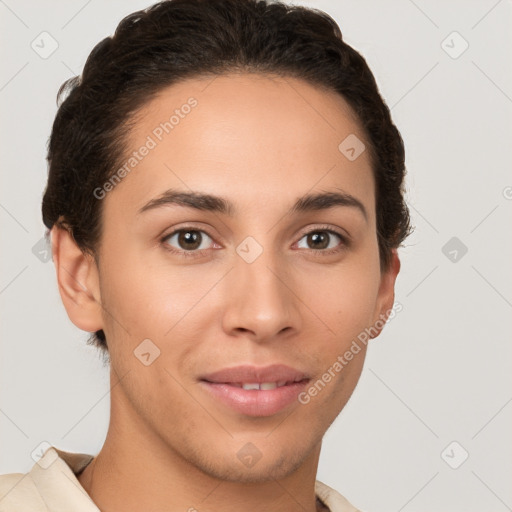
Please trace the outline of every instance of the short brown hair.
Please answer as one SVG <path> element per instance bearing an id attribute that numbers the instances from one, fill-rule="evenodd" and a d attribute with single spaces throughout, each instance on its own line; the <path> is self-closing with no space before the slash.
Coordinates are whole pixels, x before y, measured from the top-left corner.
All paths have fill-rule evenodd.
<path id="1" fill-rule="evenodd" d="M 105 38 L 94 47 L 86 62 L 82 74 L 65 82 L 57 93 L 58 102 L 66 92 L 68 96 L 60 105 L 54 121 L 48 149 L 49 176 L 42 204 L 43 222 L 49 230 L 55 223 L 69 229 L 80 249 L 97 257 L 96 249 L 101 235 L 102 203 L 92 191 L 110 179 L 120 165 L 127 150 L 126 141 L 134 114 L 164 88 L 188 78 L 242 71 L 293 77 L 338 92 L 354 110 L 366 134 L 376 185 L 376 218 L 381 268 L 388 268 L 391 258 L 391 250 L 398 247 L 411 231 L 409 213 L 403 195 L 403 183 L 405 172 L 403 141 L 391 118 L 389 109 L 380 95 L 376 82 L 364 58 L 344 41 L 339 27 L 330 16 L 319 10 L 267 0 L 166 0 L 127 16 L 119 24 L 113 36 Z M 90 342 L 107 351 L 105 334 L 101 329 L 92 335 Z"/>

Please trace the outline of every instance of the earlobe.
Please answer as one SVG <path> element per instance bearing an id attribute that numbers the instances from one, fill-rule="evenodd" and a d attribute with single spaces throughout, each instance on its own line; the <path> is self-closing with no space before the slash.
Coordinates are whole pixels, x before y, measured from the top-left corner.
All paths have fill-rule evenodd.
<path id="1" fill-rule="evenodd" d="M 401 266 L 397 251 L 397 249 L 392 249 L 391 260 L 389 266 L 381 275 L 381 279 L 372 331 L 375 334 L 370 337 L 375 338 L 379 336 L 393 308 L 395 295 L 395 282 Z"/>
<path id="2" fill-rule="evenodd" d="M 51 229 L 52 255 L 56 270 L 59 292 L 65 308 L 70 319 L 76 326 L 85 331 L 92 332 L 102 329 L 102 313 L 98 271 L 94 258 L 90 255 L 83 252 L 76 243 L 70 231 L 62 227 L 56 225 Z"/>

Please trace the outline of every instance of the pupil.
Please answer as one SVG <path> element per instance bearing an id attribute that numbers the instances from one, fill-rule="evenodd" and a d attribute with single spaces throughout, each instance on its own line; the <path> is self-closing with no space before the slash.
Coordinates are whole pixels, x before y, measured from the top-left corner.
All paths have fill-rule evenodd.
<path id="1" fill-rule="evenodd" d="M 184 249 L 189 250 L 197 249 L 201 243 L 201 234 L 197 231 L 184 231 L 179 236 L 179 243 Z"/>

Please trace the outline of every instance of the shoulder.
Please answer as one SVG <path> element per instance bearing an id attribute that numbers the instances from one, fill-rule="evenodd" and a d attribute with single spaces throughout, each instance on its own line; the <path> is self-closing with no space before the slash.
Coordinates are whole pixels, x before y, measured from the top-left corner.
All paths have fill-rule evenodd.
<path id="1" fill-rule="evenodd" d="M 62 451 L 50 445 L 33 466 L 28 473 L 13 473 L 0 475 L 0 512 L 53 512 L 65 510 L 72 510 L 76 512 L 99 512 L 75 476 L 93 459 L 93 455 Z"/>
<path id="2" fill-rule="evenodd" d="M 46 512 L 47 509 L 29 473 L 12 473 L 8 474 L 0 475 L 0 512 L 17 512 L 21 510 L 29 512 Z"/>
<path id="3" fill-rule="evenodd" d="M 361 512 L 356 508 L 343 496 L 334 489 L 323 483 L 317 480 L 315 484 L 315 492 L 318 498 L 326 505 L 330 512 Z"/>

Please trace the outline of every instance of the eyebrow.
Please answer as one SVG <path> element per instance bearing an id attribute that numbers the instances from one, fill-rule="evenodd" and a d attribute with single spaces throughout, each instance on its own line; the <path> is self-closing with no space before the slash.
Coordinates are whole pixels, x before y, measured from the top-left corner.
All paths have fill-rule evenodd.
<path id="1" fill-rule="evenodd" d="M 226 199 L 219 196 L 193 191 L 188 192 L 171 189 L 169 189 L 156 198 L 151 200 L 140 209 L 137 214 L 141 214 L 147 211 L 170 205 L 176 205 L 207 211 L 233 216 L 236 209 L 233 203 Z M 321 192 L 307 194 L 297 199 L 289 211 L 289 213 L 301 213 L 325 210 L 337 206 L 354 208 L 360 211 L 366 220 L 368 220 L 368 214 L 362 202 L 350 194 L 343 192 Z"/>

